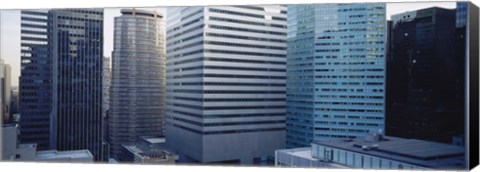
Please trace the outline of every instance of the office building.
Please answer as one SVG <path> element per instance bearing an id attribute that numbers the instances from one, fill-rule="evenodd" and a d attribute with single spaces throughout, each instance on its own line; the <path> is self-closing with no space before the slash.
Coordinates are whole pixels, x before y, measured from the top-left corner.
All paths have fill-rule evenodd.
<path id="1" fill-rule="evenodd" d="M 10 104 L 11 98 L 11 68 L 9 64 L 5 64 L 3 60 L 1 58 L 0 60 L 0 71 L 1 69 L 0 75 L 0 79 L 1 97 L 0 105 L 1 105 L 0 109 L 2 113 L 3 123 L 8 122 L 11 120 Z"/>
<path id="2" fill-rule="evenodd" d="M 103 35 L 103 9 L 61 9 L 57 10 L 21 11 L 21 52 L 22 64 L 20 83 L 21 143 L 38 143 L 39 150 L 56 149 L 60 151 L 84 149 L 90 150 L 97 160 L 104 159 L 102 148 L 102 111 Z"/>
<path id="3" fill-rule="evenodd" d="M 387 63 L 387 100 L 386 135 L 405 138 L 411 138 L 448 143 L 452 143 L 452 138 L 465 133 L 465 55 L 456 55 L 461 45 L 457 44 L 456 35 L 456 10 L 434 7 L 429 8 L 392 15 L 392 21 L 390 51 Z M 465 49 L 465 43 L 462 48 Z"/>
<path id="4" fill-rule="evenodd" d="M 88 149 L 94 156 L 96 161 L 105 159 L 103 154 L 102 123 L 102 107 L 103 97 L 102 93 L 103 85 L 102 79 L 103 75 L 103 9 L 70 9 L 66 10 L 50 10 L 49 15 L 52 25 L 50 30 L 52 43 L 51 47 L 52 71 L 53 75 L 52 80 L 52 129 L 56 133 L 50 136 L 59 151 L 84 149 Z"/>
<path id="5" fill-rule="evenodd" d="M 2 150 L 0 154 L 2 154 L 2 161 L 20 161 L 24 162 L 28 161 L 41 162 L 81 162 L 85 163 L 88 162 L 93 163 L 93 156 L 89 150 L 79 150 L 65 151 L 49 150 L 37 151 L 38 148 L 36 143 L 22 144 L 18 144 L 18 136 L 20 128 L 19 124 L 7 124 L 2 127 L 2 133 L 5 135 L 2 135 Z"/>
<path id="6" fill-rule="evenodd" d="M 337 138 L 351 138 L 362 137 L 368 132 L 373 130 L 384 129 L 385 103 L 385 63 L 387 34 L 386 9 L 386 3 L 366 3 L 362 4 L 324 4 L 288 5 L 287 66 L 287 147 L 289 148 L 309 146 L 312 142 L 329 140 Z"/>
<path id="7" fill-rule="evenodd" d="M 286 6 L 278 5 L 260 5 L 256 6 L 222 6 L 169 8 L 167 15 L 167 63 L 166 132 L 167 144 L 175 150 L 174 154 L 179 154 L 179 161 L 207 163 L 234 163 L 247 164 L 260 163 L 273 157 L 274 150 L 285 147 L 285 105 L 286 53 Z"/>
<path id="8" fill-rule="evenodd" d="M 387 137 L 380 133 L 373 132 L 367 135 L 363 138 L 349 139 L 338 139 L 327 141 L 312 142 L 311 147 L 281 150 L 276 151 L 276 166 L 304 167 L 348 168 L 369 169 L 420 170 L 465 170 L 465 161 L 464 157 L 465 151 L 464 147 L 453 145 L 414 139 L 408 139 L 393 137 Z"/>
<path id="9" fill-rule="evenodd" d="M 11 115 L 10 115 L 13 119 L 13 115 L 19 113 L 19 90 L 17 86 L 13 86 L 11 88 L 11 92 L 10 109 L 9 111 Z"/>
<path id="10" fill-rule="evenodd" d="M 111 94 L 109 116 L 109 141 L 114 155 L 116 156 L 120 153 L 122 144 L 130 145 L 136 142 L 137 137 L 144 135 L 163 135 L 163 121 L 165 89 L 165 25 L 163 15 L 157 12 L 135 9 L 121 9 L 122 16 L 115 17 L 114 48 L 112 55 L 112 75 Z"/>
<path id="11" fill-rule="evenodd" d="M 20 123 L 22 127 L 20 131 L 21 133 L 19 139 L 21 143 L 37 143 L 39 150 L 53 149 L 56 145 L 50 141 L 50 135 L 55 133 L 51 131 L 50 119 L 52 94 L 51 89 L 52 74 L 50 49 L 48 43 L 48 10 L 38 10 L 36 11 L 21 11 L 21 66 L 19 82 L 19 113 L 21 114 Z"/>

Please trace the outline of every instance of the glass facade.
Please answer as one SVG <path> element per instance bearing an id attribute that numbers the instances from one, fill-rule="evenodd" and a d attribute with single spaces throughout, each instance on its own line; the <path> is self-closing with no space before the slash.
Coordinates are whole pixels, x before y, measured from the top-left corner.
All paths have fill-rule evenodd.
<path id="1" fill-rule="evenodd" d="M 456 5 L 457 5 L 456 10 L 456 26 L 457 28 L 466 26 L 467 22 L 468 6 L 468 2 L 457 2 Z"/>
<path id="2" fill-rule="evenodd" d="M 309 146 L 311 142 L 339 138 L 353 138 L 361 136 L 372 130 L 384 129 L 385 71 L 386 40 L 387 26 L 384 3 L 376 3 L 372 4 L 334 4 L 288 5 L 287 66 L 287 147 L 298 147 Z"/>
<path id="3" fill-rule="evenodd" d="M 70 9 L 66 10 L 49 10 L 49 33 L 51 44 L 48 49 L 51 51 L 52 65 L 52 129 L 54 132 L 51 138 L 56 144 L 56 149 L 61 150 L 69 150 L 88 149 L 94 156 L 96 160 L 104 160 L 103 150 L 102 127 L 103 112 L 102 108 L 103 100 L 102 92 L 103 86 L 102 82 L 103 72 L 103 9 Z"/>
<path id="4" fill-rule="evenodd" d="M 50 131 L 51 96 L 52 95 L 51 88 L 52 74 L 51 66 L 52 64 L 50 50 L 47 43 L 49 35 L 48 28 L 48 10 L 36 10 L 34 11 L 21 11 L 21 67 L 19 83 L 19 91 L 20 95 L 19 104 L 19 113 L 21 114 L 20 123 L 21 128 L 19 137 L 20 143 L 37 143 L 38 150 L 47 150 L 55 147 L 55 143 L 50 142 L 50 135 L 54 133 Z"/>
<path id="5" fill-rule="evenodd" d="M 112 151 L 117 157 L 121 150 L 122 143 L 123 145 L 135 144 L 139 136 L 163 136 L 163 120 L 165 88 L 165 29 L 163 15 L 152 11 L 147 11 L 135 9 L 123 9 L 121 17 L 115 17 L 114 47 L 112 63 L 111 107 L 109 117 L 109 143 L 112 144 Z"/>
<path id="6" fill-rule="evenodd" d="M 387 77 L 387 103 L 386 134 L 393 136 L 451 143 L 453 137 L 464 134 L 465 70 L 465 47 L 461 37 L 456 38 L 456 33 L 455 22 L 456 11 L 452 9 L 434 8 L 429 8 L 421 10 L 392 15 L 391 47 L 387 63 Z"/>
<path id="7" fill-rule="evenodd" d="M 102 129 L 102 104 L 103 48 L 103 9 L 70 9 L 68 10 L 26 10 L 21 12 L 21 57 L 20 96 L 21 130 L 20 143 L 38 143 L 38 150 L 56 149 L 61 150 L 68 150 L 89 149 L 97 161 L 106 158 L 103 154 Z"/>

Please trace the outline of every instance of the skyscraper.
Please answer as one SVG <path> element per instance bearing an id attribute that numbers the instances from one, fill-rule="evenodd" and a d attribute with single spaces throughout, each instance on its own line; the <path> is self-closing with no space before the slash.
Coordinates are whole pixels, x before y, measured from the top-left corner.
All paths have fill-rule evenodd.
<path id="1" fill-rule="evenodd" d="M 112 75 L 110 116 L 109 117 L 109 142 L 112 146 L 112 151 L 117 157 L 121 150 L 122 144 L 130 145 L 136 143 L 139 136 L 151 135 L 156 136 L 163 136 L 163 121 L 165 89 L 165 25 L 163 15 L 154 11 L 150 11 L 135 9 L 125 9 L 121 10 L 122 16 L 115 17 L 114 48 L 112 56 Z"/>
<path id="2" fill-rule="evenodd" d="M 22 31 L 21 47 L 22 55 L 22 67 L 20 81 L 20 111 L 22 115 L 21 120 L 21 142 L 28 143 L 39 143 L 39 149 L 76 150 L 81 149 L 89 149 L 94 155 L 96 160 L 103 159 L 102 150 L 103 145 L 101 135 L 102 127 L 102 84 L 103 62 L 103 9 L 70 9 L 66 10 L 22 11 L 21 27 Z"/>
<path id="3" fill-rule="evenodd" d="M 50 120 L 52 92 L 51 93 L 52 72 L 51 48 L 49 47 L 48 10 L 38 10 L 34 11 L 21 11 L 21 68 L 19 82 L 19 113 L 21 114 L 20 123 L 20 143 L 37 143 L 38 150 L 54 149 L 56 144 L 51 142 L 50 135 L 55 133 L 51 131 Z"/>
<path id="4" fill-rule="evenodd" d="M 397 14 L 392 16 L 391 47 L 387 63 L 387 101 L 386 134 L 393 136 L 451 143 L 452 137 L 464 134 L 465 75 L 465 56 L 455 54 L 458 48 L 455 31 L 455 9 L 446 9 L 433 7 L 425 9 Z"/>
<path id="5" fill-rule="evenodd" d="M 4 118 L 3 122 L 9 122 L 11 119 L 10 105 L 11 97 L 11 68 L 9 64 L 5 64 L 1 58 L 0 61 L 0 67 L 1 73 L 0 71 L 0 76 L 1 100 L 0 102 L 2 114 L 3 120 Z"/>
<path id="6" fill-rule="evenodd" d="M 55 141 L 57 150 L 66 150 L 89 149 L 95 157 L 96 161 L 104 158 L 102 154 L 102 104 L 103 100 L 102 96 L 103 50 L 103 9 L 69 9 L 67 10 L 50 10 L 49 15 L 51 22 L 50 40 L 52 40 L 52 45 L 50 46 L 52 53 L 52 70 L 53 75 L 52 80 L 52 122 L 55 133 L 51 139 Z"/>
<path id="7" fill-rule="evenodd" d="M 263 6 L 222 6 L 174 8 L 168 9 L 167 32 L 167 58 L 166 141 L 180 156 L 180 161 L 184 160 L 205 163 L 234 163 L 251 164 L 265 159 L 274 155 L 274 150 L 285 147 L 285 107 L 286 21 L 286 7 L 281 5 L 265 5 Z"/>
<path id="8" fill-rule="evenodd" d="M 297 147 L 310 146 L 311 142 L 341 138 L 352 138 L 361 137 L 371 130 L 384 130 L 385 73 L 385 58 L 386 54 L 387 24 L 385 15 L 386 11 L 386 3 L 366 3 L 364 4 L 330 4 L 296 5 L 288 6 L 288 29 L 287 42 L 288 46 L 287 59 L 287 147 Z"/>

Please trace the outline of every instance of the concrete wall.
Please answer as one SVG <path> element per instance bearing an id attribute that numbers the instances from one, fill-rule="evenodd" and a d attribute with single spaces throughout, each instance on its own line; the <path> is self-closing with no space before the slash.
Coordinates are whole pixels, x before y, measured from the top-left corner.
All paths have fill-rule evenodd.
<path id="1" fill-rule="evenodd" d="M 241 164 L 252 164 L 254 158 L 265 156 L 274 156 L 275 150 L 285 148 L 286 139 L 286 135 L 285 131 L 271 131 L 269 132 L 263 132 L 245 133 L 233 134 L 211 135 L 205 135 L 203 141 L 203 149 L 204 153 L 202 159 L 203 162 L 211 162 L 227 160 L 235 160 L 239 159 Z"/>
<path id="2" fill-rule="evenodd" d="M 14 160 L 16 151 L 17 143 L 17 128 L 14 126 L 4 126 L 6 127 L 2 127 L 2 132 L 0 133 L 2 137 L 1 141 L 2 149 L 0 153 L 2 156 L 2 161 L 10 160 Z"/>

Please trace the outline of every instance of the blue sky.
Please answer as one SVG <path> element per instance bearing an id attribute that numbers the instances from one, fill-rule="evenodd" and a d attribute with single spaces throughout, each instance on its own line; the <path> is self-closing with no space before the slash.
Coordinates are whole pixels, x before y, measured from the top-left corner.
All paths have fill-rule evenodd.
<path id="1" fill-rule="evenodd" d="M 18 86 L 18 78 L 20 74 L 20 10 L 2 10 L 0 13 L 0 39 L 1 43 L 0 52 L 0 57 L 6 61 L 4 62 L 12 66 L 12 86 Z M 455 8 L 455 2 L 418 2 L 414 3 L 387 3 L 387 19 L 389 19 L 391 15 L 406 12 L 435 6 L 447 8 Z M 111 53 L 113 49 L 113 25 L 114 17 L 120 16 L 120 8 L 106 8 L 104 12 L 105 19 L 104 22 L 104 28 L 106 32 L 104 32 L 104 56 L 111 57 Z M 140 8 L 143 9 L 154 10 L 165 14 L 165 8 Z"/>

